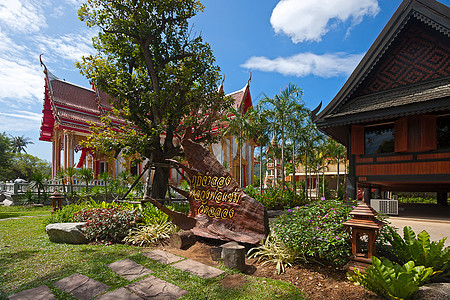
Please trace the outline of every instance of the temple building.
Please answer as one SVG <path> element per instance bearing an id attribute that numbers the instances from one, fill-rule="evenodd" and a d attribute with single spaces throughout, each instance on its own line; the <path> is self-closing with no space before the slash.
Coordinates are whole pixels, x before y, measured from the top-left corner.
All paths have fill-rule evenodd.
<path id="1" fill-rule="evenodd" d="M 355 199 L 357 189 L 364 188 L 366 201 L 371 199 L 371 190 L 375 191 L 373 198 L 381 198 L 383 191 L 436 192 L 438 204 L 447 205 L 447 199 L 450 188 L 450 8 L 434 0 L 404 0 L 338 93 L 334 98 L 314 119 L 319 129 L 348 148 L 349 170 L 346 190 L 347 198 Z"/>
<path id="2" fill-rule="evenodd" d="M 83 148 L 80 143 L 89 135 L 92 124 L 101 125 L 101 118 L 113 109 L 108 102 L 108 96 L 94 87 L 86 88 L 67 82 L 56 77 L 45 66 L 45 86 L 43 110 L 40 132 L 40 140 L 52 142 L 52 178 L 56 177 L 57 173 L 70 167 L 79 168 L 89 168 L 93 170 L 95 177 L 104 172 L 108 172 L 115 179 L 120 172 L 127 171 L 134 175 L 142 172 L 145 161 L 134 166 L 132 157 L 127 157 L 119 154 L 116 159 L 106 156 L 93 153 L 90 149 Z M 240 169 L 240 151 L 235 137 L 229 136 L 214 144 L 209 148 L 216 157 L 230 172 L 239 183 Z M 243 146 L 242 152 L 243 186 L 253 184 L 254 162 L 253 158 L 255 145 L 254 141 L 246 141 Z M 249 82 L 242 89 L 227 95 L 235 100 L 234 106 L 245 113 L 252 104 Z M 177 184 L 184 179 L 175 170 L 171 170 L 169 181 L 173 184 Z M 113 125 L 120 125 L 124 122 L 119 118 L 112 118 Z"/>

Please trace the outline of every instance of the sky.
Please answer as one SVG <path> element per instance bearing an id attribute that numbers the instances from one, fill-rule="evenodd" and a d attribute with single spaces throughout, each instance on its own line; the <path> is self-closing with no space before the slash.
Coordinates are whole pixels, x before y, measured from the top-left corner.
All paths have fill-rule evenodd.
<path id="1" fill-rule="evenodd" d="M 333 99 L 402 1 L 399 0 L 202 0 L 206 10 L 192 19 L 192 33 L 202 35 L 211 46 L 217 62 L 225 76 L 224 89 L 227 94 L 245 87 L 251 73 L 250 89 L 254 105 L 265 96 L 272 97 L 292 83 L 303 89 L 303 101 L 312 110 L 322 101 L 324 107 Z M 88 81 L 73 64 L 83 56 L 95 53 L 91 45 L 91 39 L 99 30 L 89 28 L 77 18 L 77 11 L 83 0 L 0 0 L 0 131 L 15 136 L 27 136 L 35 143 L 28 145 L 27 152 L 42 159 L 51 160 L 51 142 L 38 141 L 43 106 L 44 74 L 39 62 L 40 53 L 49 70 L 58 77 L 82 86 L 89 87 Z M 446 5 L 450 6 L 450 0 L 439 0 Z"/>

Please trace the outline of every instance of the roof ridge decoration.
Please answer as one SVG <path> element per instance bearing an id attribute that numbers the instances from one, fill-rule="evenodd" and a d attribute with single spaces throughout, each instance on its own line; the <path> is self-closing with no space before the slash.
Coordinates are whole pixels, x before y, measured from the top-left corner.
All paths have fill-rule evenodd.
<path id="1" fill-rule="evenodd" d="M 402 31 L 407 23 L 413 18 L 418 20 L 446 36 L 450 36 L 450 9 L 445 5 L 434 0 L 404 0 L 397 9 L 355 69 L 340 90 L 328 105 L 317 115 L 316 119 L 320 120 L 338 110 L 345 104 L 372 71 L 376 67 L 383 56 Z"/>
<path id="2" fill-rule="evenodd" d="M 47 82 L 49 95 L 48 96 L 49 100 L 52 110 L 52 115 L 55 120 L 56 120 L 58 125 L 61 125 L 61 121 L 57 112 L 57 109 L 54 103 L 53 95 L 53 91 L 51 83 L 51 81 L 55 80 L 59 80 L 59 78 L 57 77 L 48 70 L 47 66 L 43 63 L 42 58 L 42 54 L 40 54 L 39 59 L 40 59 L 40 63 L 44 68 L 45 79 Z"/>

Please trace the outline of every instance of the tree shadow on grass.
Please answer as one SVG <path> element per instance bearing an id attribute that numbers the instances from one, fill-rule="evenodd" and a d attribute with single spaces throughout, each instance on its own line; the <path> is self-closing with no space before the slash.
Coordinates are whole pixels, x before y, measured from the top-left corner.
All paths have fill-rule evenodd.
<path id="1" fill-rule="evenodd" d="M 39 252 L 36 250 L 22 250 L 24 251 L 12 252 L 6 252 L 0 253 L 0 273 L 4 273 L 5 270 L 7 270 L 9 265 L 29 258 L 36 255 Z"/>

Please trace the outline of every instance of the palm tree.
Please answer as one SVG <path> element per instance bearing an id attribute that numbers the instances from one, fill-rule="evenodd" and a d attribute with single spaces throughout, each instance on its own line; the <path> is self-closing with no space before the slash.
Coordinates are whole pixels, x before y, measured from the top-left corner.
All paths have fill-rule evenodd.
<path id="1" fill-rule="evenodd" d="M 251 136 L 255 137 L 257 143 L 260 147 L 260 185 L 259 183 L 260 189 L 260 194 L 262 194 L 262 186 L 263 180 L 262 176 L 263 172 L 263 157 L 264 153 L 263 148 L 269 144 L 269 134 L 270 128 L 269 123 L 265 114 L 265 111 L 258 105 L 255 110 L 254 117 L 251 128 L 250 127 L 251 132 Z"/>
<path id="2" fill-rule="evenodd" d="M 74 194 L 73 186 L 74 182 L 74 177 L 76 174 L 76 170 L 72 167 L 68 167 L 64 172 L 65 175 L 68 180 L 68 181 L 70 188 L 70 202 L 74 201 L 73 200 Z"/>
<path id="3" fill-rule="evenodd" d="M 88 192 L 89 184 L 89 182 L 93 180 L 94 176 L 93 174 L 93 170 L 89 168 L 83 168 L 78 171 L 78 175 L 82 181 L 84 181 L 86 184 L 86 193 Z"/>
<path id="4" fill-rule="evenodd" d="M 346 155 L 346 147 L 332 139 L 328 138 L 326 144 L 327 150 L 329 154 L 332 159 L 332 162 L 337 164 L 337 183 L 336 188 L 337 196 L 338 196 L 340 184 L 340 162 Z"/>
<path id="5" fill-rule="evenodd" d="M 37 173 L 33 173 L 31 177 L 32 182 L 31 187 L 37 189 L 38 195 L 38 202 L 40 202 L 41 198 L 41 190 L 44 190 L 45 186 L 45 176 L 44 174 L 40 172 L 35 172 Z"/>
<path id="6" fill-rule="evenodd" d="M 105 201 L 107 200 L 108 188 L 108 183 L 111 178 L 111 176 L 108 172 L 104 172 L 100 174 L 99 177 L 104 183 L 105 195 Z"/>
<path id="7" fill-rule="evenodd" d="M 242 113 L 241 109 L 236 109 L 235 107 L 231 107 L 229 110 L 225 120 L 228 123 L 222 134 L 224 136 L 235 136 L 239 147 L 240 164 L 239 171 L 239 181 L 241 188 L 243 185 L 243 178 L 242 155 L 242 149 L 244 144 L 248 139 L 252 133 L 250 124 L 254 114 L 254 109 L 248 109 L 247 113 Z"/>
<path id="8" fill-rule="evenodd" d="M 287 133 L 287 129 L 294 116 L 293 112 L 297 110 L 299 105 L 301 105 L 302 90 L 294 84 L 290 83 L 286 88 L 272 98 L 265 96 L 261 101 L 261 105 L 268 107 L 269 118 L 273 126 L 276 136 L 281 138 L 281 161 L 282 183 L 283 190 L 285 186 L 284 157 L 284 152 Z"/>
<path id="9" fill-rule="evenodd" d="M 30 138 L 24 136 L 24 135 L 15 137 L 11 135 L 11 139 L 12 151 L 14 153 L 21 153 L 22 151 L 26 153 L 27 153 L 25 149 L 26 148 L 28 144 L 34 144 L 31 140 Z"/>

